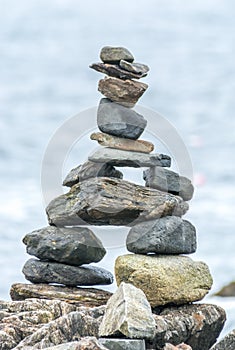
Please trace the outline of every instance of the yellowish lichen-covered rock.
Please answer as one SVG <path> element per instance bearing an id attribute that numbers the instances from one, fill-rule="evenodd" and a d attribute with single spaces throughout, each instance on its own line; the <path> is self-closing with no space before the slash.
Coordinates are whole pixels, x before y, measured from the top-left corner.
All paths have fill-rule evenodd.
<path id="1" fill-rule="evenodd" d="M 209 292 L 213 282 L 208 266 L 203 262 L 194 261 L 190 258 L 185 256 L 148 255 L 129 254 L 117 257 L 115 264 L 115 273 L 118 286 L 122 282 L 130 283 L 141 289 L 145 294 L 152 307 L 154 307 L 171 303 L 178 305 L 200 300 Z"/>

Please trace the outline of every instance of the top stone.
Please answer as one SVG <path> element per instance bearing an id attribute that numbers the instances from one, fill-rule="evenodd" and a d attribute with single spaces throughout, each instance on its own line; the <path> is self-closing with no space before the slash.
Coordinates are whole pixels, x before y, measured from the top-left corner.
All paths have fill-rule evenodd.
<path id="1" fill-rule="evenodd" d="M 100 59 L 105 63 L 109 63 L 116 64 L 120 62 L 122 60 L 124 60 L 128 62 L 133 62 L 134 60 L 134 58 L 130 51 L 123 47 L 116 47 L 106 46 L 102 48 L 100 54 Z"/>

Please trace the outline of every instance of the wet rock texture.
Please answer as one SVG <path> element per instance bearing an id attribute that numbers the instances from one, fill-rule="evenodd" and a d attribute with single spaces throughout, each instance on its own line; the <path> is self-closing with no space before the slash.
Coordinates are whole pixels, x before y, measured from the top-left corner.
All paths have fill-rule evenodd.
<path id="1" fill-rule="evenodd" d="M 46 325 L 42 327 L 35 332 L 24 339 L 20 342 L 16 348 L 16 350 L 25 350 L 29 347 L 33 347 L 33 349 L 42 349 L 56 345 L 59 345 L 63 343 L 70 342 L 78 340 L 83 337 L 91 336 L 96 337 L 98 336 L 98 330 L 101 319 L 104 313 L 104 308 L 100 307 L 102 308 L 86 309 L 79 311 L 74 311 L 69 313 L 50 322 Z"/>
<path id="2" fill-rule="evenodd" d="M 153 151 L 154 147 L 154 145 L 150 142 L 142 140 L 132 140 L 114 136 L 108 134 L 102 133 L 92 133 L 90 137 L 93 140 L 97 140 L 100 145 L 105 146 L 111 148 L 129 151 L 147 153 L 149 153 Z"/>
<path id="3" fill-rule="evenodd" d="M 113 278 L 112 274 L 108 271 L 102 268 L 89 265 L 84 265 L 81 267 L 73 266 L 65 264 L 37 260 L 35 259 L 29 259 L 25 264 L 22 271 L 24 274 L 26 279 L 33 283 L 54 283 L 63 284 L 67 286 L 76 286 L 80 285 L 84 286 L 101 285 L 107 285 L 113 283 Z"/>
<path id="4" fill-rule="evenodd" d="M 31 298 L 48 299 L 54 300 L 54 299 L 68 302 L 77 306 L 95 307 L 105 305 L 112 294 L 110 292 L 95 288 L 84 288 L 74 287 L 56 286 L 45 284 L 28 284 L 18 283 L 12 285 L 10 292 L 11 300 L 23 300 Z"/>
<path id="5" fill-rule="evenodd" d="M 186 220 L 182 220 L 180 217 L 172 216 L 168 216 L 162 218 L 137 224 L 138 225 L 133 226 L 128 234 L 126 241 L 127 249 L 131 252 L 138 254 L 146 254 L 150 253 L 163 254 L 189 254 L 196 251 L 196 229 L 191 223 Z"/>
<path id="6" fill-rule="evenodd" d="M 165 308 L 157 315 L 155 315 L 156 329 L 155 339 L 151 344 L 150 348 L 160 350 L 165 349 L 164 347 L 166 343 L 170 343 L 174 345 L 177 345 L 181 343 L 185 343 L 191 346 L 193 350 L 209 350 L 216 341 L 224 325 L 226 318 L 224 310 L 219 306 L 208 304 L 195 304 L 193 305 L 186 305 L 178 307 L 173 307 Z"/>
<path id="7" fill-rule="evenodd" d="M 106 77 L 100 80 L 98 86 L 98 91 L 102 93 L 105 97 L 113 101 L 130 108 L 134 107 L 137 102 L 147 89 L 148 85 L 147 84 L 131 80 L 123 80 L 118 78 L 112 77 Z"/>
<path id="8" fill-rule="evenodd" d="M 211 348 L 211 350 L 234 350 L 235 348 L 235 329 L 228 334 L 220 341 Z"/>
<path id="9" fill-rule="evenodd" d="M 51 347 L 49 348 L 44 349 L 46 350 L 105 350 L 109 349 L 105 347 L 94 337 L 85 337 L 83 338 L 82 338 L 78 341 L 67 343 L 56 346 Z"/>
<path id="10" fill-rule="evenodd" d="M 155 324 L 150 305 L 147 300 L 145 294 L 139 289 L 130 284 L 125 283 L 121 283 L 118 289 L 109 300 L 107 304 L 106 310 L 99 329 L 99 336 L 114 336 L 120 333 L 128 338 L 153 339 L 155 332 Z"/>
<path id="11" fill-rule="evenodd" d="M 100 130 L 105 133 L 122 138 L 132 139 L 134 140 L 138 139 L 145 129 L 147 121 L 144 117 L 133 110 L 125 107 L 108 99 L 104 98 L 100 100 L 100 101 L 97 113 L 97 124 Z"/>
<path id="12" fill-rule="evenodd" d="M 9 350 L 14 348 L 23 339 L 29 336 L 48 323 L 58 318 L 76 310 L 76 307 L 65 302 L 54 300 L 50 300 L 28 299 L 29 300 L 14 302 L 4 302 L 0 301 L 0 350 Z"/>
<path id="13" fill-rule="evenodd" d="M 158 167 L 153 167 L 144 171 L 144 179 L 146 182 L 146 186 L 154 188 L 180 196 L 186 201 L 187 201 L 193 198 L 194 188 L 191 182 L 188 178 L 181 176 L 175 172 L 167 169 L 163 169 L 157 166 Z"/>
<path id="14" fill-rule="evenodd" d="M 147 154 L 139 152 L 135 152 L 127 151 L 104 147 L 99 147 L 89 158 L 90 161 L 102 163 L 106 163 L 120 167 L 133 167 L 137 168 L 140 167 L 153 166 L 157 165 L 161 167 L 169 167 L 171 163 L 171 160 L 169 156 L 162 154 Z"/>
<path id="15" fill-rule="evenodd" d="M 170 215 L 182 216 L 188 210 L 188 204 L 179 197 L 132 183 L 125 180 L 104 178 L 98 178 L 96 179 L 89 179 L 72 187 L 70 191 L 66 194 L 61 195 L 50 202 L 46 210 L 48 215 L 49 223 L 58 226 L 65 226 L 85 224 L 88 223 L 96 225 L 128 225 L 134 222 L 149 220 L 159 217 Z"/>
<path id="16" fill-rule="evenodd" d="M 88 264 L 92 262 L 98 262 L 103 258 L 106 253 L 106 251 L 101 242 L 90 229 L 84 227 L 58 228 L 53 226 L 49 226 L 32 232 L 28 234 L 24 237 L 23 242 L 26 245 L 28 254 L 35 256 L 43 260 L 49 260 L 77 266 L 84 264 Z"/>
<path id="17" fill-rule="evenodd" d="M 186 256 L 163 255 L 159 256 L 150 256 L 134 254 L 130 254 L 121 256 L 116 259 L 115 266 L 115 273 L 118 286 L 122 282 L 130 283 L 143 290 L 152 307 L 163 305 L 170 303 L 178 305 L 195 301 L 200 300 L 208 293 L 212 285 L 212 279 L 207 265 L 203 262 L 197 262 Z"/>
<path id="18" fill-rule="evenodd" d="M 105 177 L 118 178 L 122 179 L 123 178 L 123 174 L 112 166 L 108 164 L 96 163 L 88 161 L 87 162 L 72 169 L 66 177 L 64 181 L 63 180 L 63 185 L 68 187 L 72 187 L 73 185 L 78 183 L 89 178 L 100 177 Z"/>

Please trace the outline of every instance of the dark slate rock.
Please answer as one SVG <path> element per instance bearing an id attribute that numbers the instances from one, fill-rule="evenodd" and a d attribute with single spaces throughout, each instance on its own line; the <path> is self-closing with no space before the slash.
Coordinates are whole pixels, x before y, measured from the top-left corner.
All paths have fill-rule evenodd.
<path id="1" fill-rule="evenodd" d="M 234 350 L 235 348 L 235 329 L 228 334 L 220 341 L 211 348 L 211 350 Z"/>
<path id="2" fill-rule="evenodd" d="M 59 228 L 54 226 L 50 226 L 31 232 L 24 237 L 23 242 L 27 247 L 27 253 L 43 260 L 49 260 L 68 264 L 78 266 L 91 263 L 100 261 L 106 253 L 106 251 L 101 242 L 90 229 L 83 227 Z"/>
<path id="3" fill-rule="evenodd" d="M 121 338 L 117 339 L 111 338 L 99 338 L 99 343 L 100 343 L 110 350 L 144 350 L 146 349 L 145 345 L 145 341 L 142 339 L 125 339 Z"/>
<path id="4" fill-rule="evenodd" d="M 120 63 L 120 67 L 127 71 L 137 74 L 141 74 L 142 76 L 147 75 L 148 71 L 149 71 L 149 67 L 147 65 L 139 63 L 131 63 L 124 60 L 121 60 Z"/>
<path id="5" fill-rule="evenodd" d="M 105 285 L 113 283 L 113 277 L 111 273 L 106 270 L 102 268 L 89 265 L 78 267 L 68 265 L 59 263 L 42 261 L 34 259 L 29 259 L 25 264 L 23 268 L 23 272 L 27 280 L 33 283 L 54 283 L 63 284 L 67 286 L 76 286 Z"/>
<path id="6" fill-rule="evenodd" d="M 151 189 L 126 181 L 118 179 L 102 178 L 92 178 L 73 186 L 69 192 L 58 197 L 51 201 L 46 209 L 50 225 L 63 226 L 83 225 L 88 223 L 96 225 L 128 225 L 147 220 L 151 220 L 159 217 L 171 215 L 182 216 L 188 209 L 188 204 L 179 197 L 153 189 Z"/>
<path id="7" fill-rule="evenodd" d="M 103 98 L 100 102 L 98 109 L 97 116 L 97 123 L 100 130 L 105 133 L 116 136 L 124 138 L 134 139 L 134 140 L 138 139 L 143 132 L 147 124 L 146 119 L 141 115 L 132 110 L 114 102 L 108 99 Z"/>
<path id="8" fill-rule="evenodd" d="M 153 167 L 143 172 L 144 173 L 143 177 L 146 182 L 146 186 L 167 192 L 177 195 L 181 196 L 184 200 L 188 201 L 193 197 L 194 189 L 193 185 L 189 179 L 178 174 L 172 171 L 167 169 L 163 169 L 159 167 Z"/>
<path id="9" fill-rule="evenodd" d="M 171 159 L 168 155 L 160 154 L 149 154 L 138 152 L 127 151 L 121 150 L 105 147 L 100 147 L 88 158 L 90 161 L 97 162 L 106 163 L 120 167 L 136 167 L 134 168 L 141 167 L 148 167 L 157 165 L 163 167 L 170 167 L 171 163 Z"/>
<path id="10" fill-rule="evenodd" d="M 96 177 L 111 177 L 123 179 L 123 174 L 112 166 L 108 164 L 104 164 L 100 163 L 98 164 L 93 162 L 87 161 L 87 162 L 72 169 L 66 177 L 63 183 L 64 186 L 71 187 L 76 184 L 86 179 Z"/>
<path id="11" fill-rule="evenodd" d="M 156 330 L 155 339 L 149 347 L 150 349 L 163 350 L 165 343 L 179 344 L 183 342 L 191 346 L 193 350 L 208 350 L 216 341 L 224 325 L 226 318 L 225 312 L 220 306 L 209 304 L 191 304 L 175 307 L 170 307 L 164 308 L 162 312 L 155 316 L 156 326 Z M 213 348 L 213 350 L 229 350 L 226 348 Z"/>
<path id="12" fill-rule="evenodd" d="M 150 221 L 140 223 L 132 227 L 127 237 L 126 241 L 127 249 L 131 252 L 138 254 L 156 253 L 159 254 L 190 254 L 196 252 L 196 229 L 191 223 L 176 216 L 169 216 Z"/>
<path id="13" fill-rule="evenodd" d="M 121 61 L 119 60 L 125 60 L 129 62 L 133 62 L 134 61 L 134 57 L 133 56 L 129 50 L 123 47 L 116 47 L 106 46 L 102 48 L 100 54 L 100 59 L 105 63 L 110 63 L 117 64 Z"/>
<path id="14" fill-rule="evenodd" d="M 143 72 L 141 72 L 139 68 L 139 70 L 140 72 L 129 71 L 121 68 L 119 65 L 115 65 L 106 63 L 94 63 L 89 66 L 89 67 L 97 71 L 109 75 L 107 76 L 112 76 L 118 78 L 126 80 L 127 79 L 139 79 L 146 76 L 147 74 L 143 69 Z"/>
<path id="15" fill-rule="evenodd" d="M 136 81 L 132 80 L 123 80 L 118 78 L 112 77 L 106 77 L 100 80 L 98 85 L 98 89 L 104 96 L 113 101 L 130 108 L 134 107 L 137 102 L 147 89 L 148 85 L 141 82 Z"/>

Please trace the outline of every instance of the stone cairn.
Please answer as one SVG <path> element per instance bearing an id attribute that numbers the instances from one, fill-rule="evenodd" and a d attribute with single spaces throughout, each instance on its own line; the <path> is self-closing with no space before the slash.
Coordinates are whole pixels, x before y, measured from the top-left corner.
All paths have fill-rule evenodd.
<path id="1" fill-rule="evenodd" d="M 153 153 L 153 143 L 139 139 L 147 124 L 146 119 L 132 109 L 149 86 L 136 80 L 146 76 L 149 69 L 145 64 L 135 63 L 133 55 L 125 47 L 102 47 L 100 55 L 102 62 L 91 64 L 91 68 L 107 75 L 99 81 L 98 90 L 106 97 L 101 99 L 97 113 L 97 122 L 100 132 L 93 132 L 90 137 L 101 145 L 89 158 L 87 162 L 72 169 L 62 184 L 71 188 L 69 192 L 58 197 L 51 201 L 46 209 L 49 226 L 26 235 L 23 240 L 29 254 L 39 258 L 28 260 L 22 269 L 26 279 L 35 284 L 41 283 L 44 288 L 41 292 L 34 285 L 30 287 L 20 284 L 13 285 L 11 295 L 14 300 L 35 296 L 44 297 L 61 295 L 63 287 L 71 302 L 75 298 L 80 286 L 89 286 L 109 284 L 113 282 L 112 274 L 104 269 L 89 264 L 98 262 L 103 258 L 106 252 L 101 242 L 86 225 L 110 225 L 131 227 L 126 240 L 126 247 L 130 253 L 117 257 L 115 264 L 115 273 L 118 289 L 115 294 L 95 289 L 100 301 L 96 303 L 93 295 L 94 306 L 108 302 L 102 322 L 99 329 L 100 342 L 109 349 L 117 349 L 113 344 L 118 341 L 121 349 L 151 349 L 188 349 L 205 350 L 210 348 L 216 340 L 225 322 L 224 311 L 217 306 L 204 304 L 191 304 L 204 298 L 212 286 L 212 278 L 205 262 L 195 261 L 184 255 L 196 252 L 196 229 L 189 221 L 182 219 L 189 206 L 187 202 L 192 198 L 194 189 L 190 180 L 168 169 L 171 165 L 171 159 L 168 155 Z M 146 167 L 143 175 L 145 186 L 138 185 L 123 179 L 123 174 L 114 167 Z M 126 340 L 117 340 L 122 336 L 129 338 L 133 343 L 121 345 Z M 176 347 L 166 343 L 172 342 L 176 345 L 186 341 L 189 345 L 181 344 Z M 45 286 L 45 284 L 59 284 L 64 286 Z"/>

